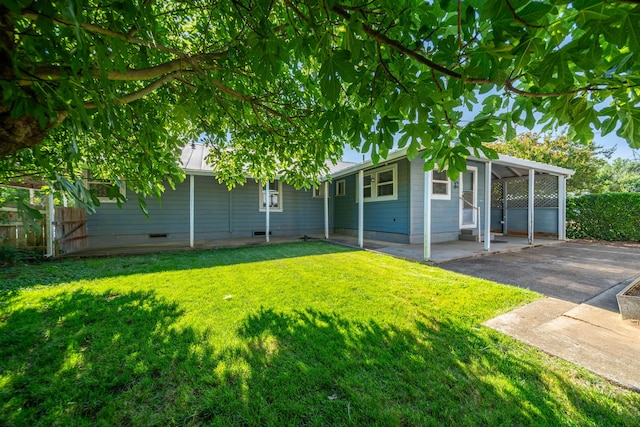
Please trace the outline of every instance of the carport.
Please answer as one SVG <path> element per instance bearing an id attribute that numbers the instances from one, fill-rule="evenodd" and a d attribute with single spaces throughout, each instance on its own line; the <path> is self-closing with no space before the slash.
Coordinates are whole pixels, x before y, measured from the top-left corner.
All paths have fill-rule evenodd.
<path id="1" fill-rule="evenodd" d="M 462 173 L 458 184 L 461 190 L 460 201 L 478 218 L 476 235 L 478 242 L 483 242 L 484 252 L 491 252 L 491 244 L 497 234 L 502 237 L 513 236 L 526 237 L 528 246 L 533 245 L 536 238 L 552 238 L 562 241 L 566 240 L 566 181 L 574 174 L 572 170 L 500 154 L 498 159 L 477 158 L 470 156 L 468 160 L 484 164 L 483 201 L 476 204 L 476 189 L 474 185 L 471 191 L 467 191 L 467 173 Z M 432 204 L 433 172 L 428 170 L 425 174 L 424 217 L 424 260 L 433 262 L 432 251 Z"/>

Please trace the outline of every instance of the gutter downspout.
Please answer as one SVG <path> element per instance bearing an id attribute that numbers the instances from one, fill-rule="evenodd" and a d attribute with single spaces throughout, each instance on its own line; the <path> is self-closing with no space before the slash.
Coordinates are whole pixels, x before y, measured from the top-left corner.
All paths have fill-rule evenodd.
<path id="1" fill-rule="evenodd" d="M 329 185 L 328 181 L 325 181 L 324 186 L 324 236 L 327 241 L 329 238 Z"/>

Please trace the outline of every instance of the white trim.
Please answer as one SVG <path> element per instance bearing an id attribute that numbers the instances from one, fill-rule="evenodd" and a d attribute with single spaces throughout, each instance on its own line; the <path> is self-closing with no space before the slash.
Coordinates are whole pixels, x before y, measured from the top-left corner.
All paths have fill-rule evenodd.
<path id="1" fill-rule="evenodd" d="M 459 182 L 459 197 L 460 195 L 459 204 L 459 225 L 460 229 L 465 229 L 476 228 L 478 224 L 479 219 L 475 207 L 477 207 L 478 189 L 478 168 L 475 166 L 467 166 L 467 171 L 464 173 L 473 172 L 473 201 L 472 203 L 474 208 L 472 208 L 473 222 L 472 224 L 463 224 L 463 211 L 465 203 L 461 198 L 463 197 L 464 189 L 463 173 L 460 173 Z"/>
<path id="2" fill-rule="evenodd" d="M 364 205 L 363 201 L 364 197 L 364 171 L 360 169 L 358 176 L 358 230 L 358 245 L 361 249 L 363 246 L 363 234 L 364 228 L 363 224 L 364 220 Z"/>
<path id="3" fill-rule="evenodd" d="M 430 261 L 431 257 L 431 207 L 432 193 L 431 195 L 432 187 L 432 171 L 427 171 L 424 175 L 424 210 L 423 241 L 424 246 L 423 251 L 424 261 Z"/>
<path id="4" fill-rule="evenodd" d="M 390 165 L 366 171 L 362 170 L 363 174 L 363 183 L 362 181 L 363 188 L 362 195 L 365 203 L 372 202 L 376 202 L 396 200 L 398 199 L 398 179 L 397 175 L 398 163 L 394 163 Z M 378 187 L 383 185 L 385 186 L 392 185 L 393 194 L 389 195 L 378 196 Z M 381 174 L 389 171 L 392 171 L 392 182 L 388 181 L 382 184 L 377 183 Z M 370 183 L 368 186 L 364 186 L 364 177 L 368 176 L 371 177 Z M 370 197 L 364 197 L 364 188 L 370 188 Z M 359 202 L 360 190 L 355 202 Z"/>
<path id="5" fill-rule="evenodd" d="M 558 176 L 558 239 L 562 241 L 567 241 L 566 234 L 566 176 Z"/>
<path id="6" fill-rule="evenodd" d="M 492 173 L 492 162 L 490 161 L 485 164 L 485 195 L 484 218 L 484 251 L 490 251 L 491 231 L 491 200 L 492 188 L 491 181 Z"/>
<path id="7" fill-rule="evenodd" d="M 276 179 L 277 189 L 270 190 L 268 182 L 266 185 L 258 184 L 259 194 L 259 211 L 264 213 L 267 209 L 262 205 L 266 205 L 264 202 L 266 193 L 269 192 L 269 194 L 276 193 L 278 194 L 278 207 L 269 206 L 269 212 L 283 212 L 283 185 L 282 180 Z M 268 189 L 264 190 L 265 185 Z"/>
<path id="8" fill-rule="evenodd" d="M 189 234 L 190 247 L 193 248 L 194 246 L 194 234 L 195 226 L 194 228 L 195 205 L 195 186 L 194 175 L 189 175 L 190 195 L 190 216 L 189 225 L 190 229 Z"/>
<path id="9" fill-rule="evenodd" d="M 270 210 L 271 212 L 270 200 L 269 203 L 264 203 L 265 207 L 264 206 L 265 216 L 265 227 L 266 229 L 265 234 L 266 242 L 268 243 L 270 239 L 269 237 L 270 231 Z M 265 185 L 265 189 L 263 194 L 265 197 L 270 195 L 270 184 L 268 180 Z M 260 204 L 261 208 L 263 204 L 261 199 Z M 281 199 L 279 199 L 279 205 L 281 205 Z"/>
<path id="10" fill-rule="evenodd" d="M 571 176 L 576 172 L 573 170 L 559 167 L 538 162 L 522 159 L 515 157 L 499 154 L 498 159 L 491 160 L 494 165 L 498 165 L 509 166 L 528 169 L 533 168 L 538 171 L 553 175 L 558 175 Z M 372 160 L 370 160 L 357 164 L 339 171 L 331 175 L 334 179 L 352 174 L 354 173 L 374 166 Z M 385 161 L 380 163 L 385 163 L 400 159 L 407 156 L 407 148 L 403 148 L 389 153 Z M 490 160 L 485 157 L 476 157 L 470 155 L 466 161 L 473 161 L 486 162 Z"/>
<path id="11" fill-rule="evenodd" d="M 338 197 L 345 196 L 346 194 L 346 181 L 347 180 L 344 179 L 336 181 L 335 190 L 335 196 Z M 338 191 L 341 189 L 343 191 Z"/>
<path id="12" fill-rule="evenodd" d="M 329 185 L 328 181 L 325 181 L 323 185 L 324 189 L 324 217 L 325 239 L 329 239 Z"/>
<path id="13" fill-rule="evenodd" d="M 432 173 L 431 184 L 432 185 L 431 190 L 431 199 L 436 200 L 451 200 L 451 181 L 447 175 L 446 177 L 446 172 L 444 171 L 441 173 L 445 173 L 446 180 L 436 180 Z M 446 194 L 438 193 L 433 192 L 433 185 L 434 183 L 446 184 Z M 432 172 L 435 172 L 440 173 L 436 167 Z"/>
<path id="14" fill-rule="evenodd" d="M 528 174 L 529 178 L 528 187 L 528 244 L 533 246 L 534 242 L 534 224 L 535 205 L 534 207 L 535 199 L 535 169 L 530 169 Z"/>
<path id="15" fill-rule="evenodd" d="M 322 183 L 318 185 L 314 185 L 312 188 L 312 198 L 324 198 L 325 196 L 325 187 L 324 183 Z"/>

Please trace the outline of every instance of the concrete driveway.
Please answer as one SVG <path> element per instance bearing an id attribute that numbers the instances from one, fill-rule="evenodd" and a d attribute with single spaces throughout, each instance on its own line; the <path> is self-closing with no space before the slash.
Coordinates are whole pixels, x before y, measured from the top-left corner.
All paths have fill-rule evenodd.
<path id="1" fill-rule="evenodd" d="M 611 244 L 574 241 L 513 252 L 496 254 L 439 264 L 441 268 L 533 290 L 548 296 L 491 320 L 484 324 L 551 354 L 573 362 L 625 387 L 640 391 L 640 365 L 637 358 L 640 353 L 640 326 L 638 320 L 621 320 L 615 295 L 640 274 L 640 244 Z"/>
<path id="2" fill-rule="evenodd" d="M 529 249 L 458 260 L 439 264 L 441 268 L 502 283 L 529 289 L 554 298 L 575 303 L 583 303 L 610 288 L 640 273 L 640 244 L 607 243 L 578 241 L 570 241 L 557 244 L 534 247 Z"/>

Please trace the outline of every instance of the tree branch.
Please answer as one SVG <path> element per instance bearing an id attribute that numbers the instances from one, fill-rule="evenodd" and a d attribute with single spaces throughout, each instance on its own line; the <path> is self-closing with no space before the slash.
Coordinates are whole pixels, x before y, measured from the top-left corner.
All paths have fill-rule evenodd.
<path id="1" fill-rule="evenodd" d="M 414 59 L 420 63 L 427 66 L 440 73 L 457 79 L 462 79 L 462 75 L 439 64 L 429 59 L 417 52 L 408 48 L 399 42 L 390 38 L 376 30 L 363 22 L 362 26 L 366 34 L 378 42 L 387 45 L 405 55 Z M 334 5 L 332 9 L 333 11 L 345 19 L 350 21 L 351 14 L 342 7 L 338 5 Z M 486 82 L 492 84 L 493 82 L 488 81 Z"/>
<path id="2" fill-rule="evenodd" d="M 194 64 L 201 64 L 218 58 L 218 54 L 204 54 L 191 57 L 177 59 L 160 64 L 152 67 L 140 69 L 126 69 L 124 72 L 111 70 L 107 71 L 96 69 L 89 70 L 90 75 L 95 78 L 102 78 L 103 76 L 112 81 L 136 81 L 153 79 L 171 73 L 178 71 L 186 71 L 195 68 Z M 35 79 L 46 81 L 59 80 L 71 74 L 70 67 L 50 66 L 36 66 L 35 70 L 31 72 L 25 72 L 33 77 L 33 79 L 18 79 L 18 83 L 23 86 L 28 86 L 32 84 Z"/>
<path id="3" fill-rule="evenodd" d="M 517 15 L 516 11 L 515 10 L 509 0 L 505 0 L 507 7 L 515 20 L 521 24 L 528 28 L 537 29 L 541 29 L 546 27 L 544 26 L 534 25 L 530 24 Z"/>
<path id="4" fill-rule="evenodd" d="M 113 103 L 116 105 L 122 105 L 127 104 L 142 98 L 148 95 L 161 87 L 182 76 L 183 71 L 178 71 L 163 76 L 142 89 L 130 93 L 118 99 Z M 51 129 L 61 124 L 71 113 L 68 109 L 62 111 L 58 111 L 56 119 L 47 126 L 47 129 Z M 98 103 L 92 101 L 84 104 L 82 108 L 89 109 L 93 109 L 98 107 Z"/>
<path id="5" fill-rule="evenodd" d="M 27 9 L 22 12 L 22 17 L 35 21 L 42 16 L 50 19 L 57 24 L 72 27 L 79 27 L 86 31 L 111 37 L 117 38 L 128 43 L 138 44 L 139 45 L 173 54 L 182 57 L 186 55 L 183 52 L 170 48 L 164 46 L 154 42 L 149 42 L 139 38 L 104 28 L 99 26 L 84 22 L 74 22 L 58 17 L 49 17 Z"/>

